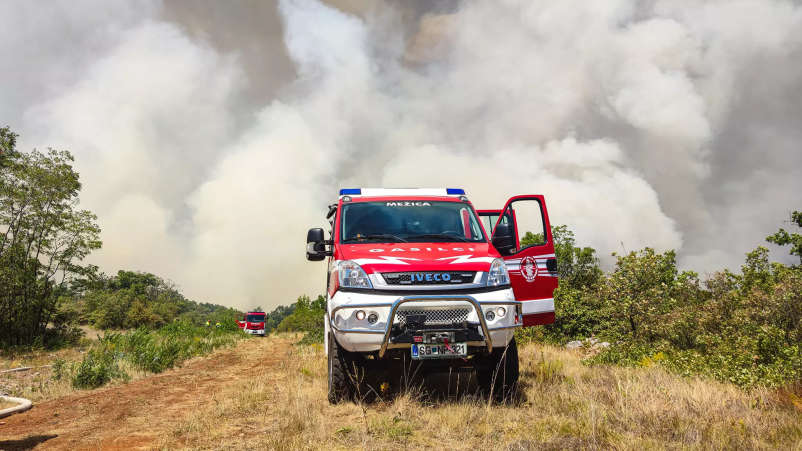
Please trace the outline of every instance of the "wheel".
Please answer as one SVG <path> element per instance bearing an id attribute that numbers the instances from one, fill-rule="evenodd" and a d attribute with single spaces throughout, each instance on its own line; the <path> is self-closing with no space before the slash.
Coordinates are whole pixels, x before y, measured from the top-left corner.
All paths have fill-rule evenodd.
<path id="1" fill-rule="evenodd" d="M 329 334 L 328 361 L 328 399 L 331 404 L 336 404 L 343 400 L 352 400 L 356 392 L 356 387 L 353 378 L 349 373 L 353 374 L 354 370 L 354 358 L 350 353 L 342 348 L 336 341 L 333 334 Z"/>
<path id="2" fill-rule="evenodd" d="M 512 396 L 517 392 L 519 377 L 519 363 L 517 345 L 514 337 L 506 347 L 495 348 L 491 354 L 487 359 L 487 365 L 483 368 L 476 370 L 477 382 L 480 389 L 486 394 L 498 400 L 502 400 Z"/>

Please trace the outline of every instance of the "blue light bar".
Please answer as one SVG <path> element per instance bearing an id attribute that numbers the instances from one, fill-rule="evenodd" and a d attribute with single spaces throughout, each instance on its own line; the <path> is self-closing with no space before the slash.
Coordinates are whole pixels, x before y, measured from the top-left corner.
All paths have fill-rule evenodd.
<path id="1" fill-rule="evenodd" d="M 361 195 L 361 189 L 342 189 L 341 188 L 340 193 L 341 196 L 346 195 Z"/>
<path id="2" fill-rule="evenodd" d="M 465 193 L 464 189 L 459 189 L 447 188 L 446 190 L 448 195 L 465 195 Z"/>

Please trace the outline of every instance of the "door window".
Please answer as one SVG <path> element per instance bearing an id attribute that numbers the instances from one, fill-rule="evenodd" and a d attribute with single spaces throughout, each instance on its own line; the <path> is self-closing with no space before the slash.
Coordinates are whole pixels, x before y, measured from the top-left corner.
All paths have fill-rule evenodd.
<path id="1" fill-rule="evenodd" d="M 523 199 L 510 203 L 502 218 L 502 222 L 507 222 L 504 220 L 513 220 L 518 242 L 518 252 L 529 247 L 542 245 L 546 244 L 545 223 L 540 201 L 536 199 Z"/>
<path id="2" fill-rule="evenodd" d="M 489 214 L 487 213 L 481 213 L 480 216 L 483 225 L 488 234 L 491 235 L 495 226 L 499 215 L 496 213 Z"/>
<path id="3" fill-rule="evenodd" d="M 491 235 L 498 221 L 499 217 L 499 213 L 481 213 L 480 215 L 484 229 Z M 501 221 L 502 224 L 509 223 L 509 219 L 506 214 Z"/>

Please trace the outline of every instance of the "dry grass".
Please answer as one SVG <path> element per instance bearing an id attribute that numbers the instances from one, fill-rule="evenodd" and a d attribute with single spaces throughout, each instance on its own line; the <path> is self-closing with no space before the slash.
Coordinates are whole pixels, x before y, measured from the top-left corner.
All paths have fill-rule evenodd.
<path id="1" fill-rule="evenodd" d="M 0 410 L 2 410 L 8 408 L 17 406 L 19 404 L 10 402 L 0 399 Z"/>
<path id="2" fill-rule="evenodd" d="M 12 353 L 0 353 L 0 371 L 10 369 L 24 367 L 33 367 L 29 370 L 9 373 L 0 373 L 0 393 L 30 399 L 34 402 L 38 402 L 63 396 L 73 392 L 68 379 L 56 380 L 53 376 L 51 366 L 56 360 L 61 359 L 67 361 L 81 361 L 83 348 L 78 347 L 56 351 L 46 351 L 40 350 Z"/>
<path id="3" fill-rule="evenodd" d="M 78 346 L 54 351 L 50 351 L 38 349 L 30 350 L 10 350 L 0 351 L 0 371 L 23 367 L 32 367 L 31 370 L 9 373 L 0 373 L 0 394 L 26 398 L 36 403 L 69 395 L 77 391 L 72 387 L 68 377 L 57 380 L 51 366 L 58 360 L 63 360 L 68 364 L 82 360 L 85 352 L 97 339 L 98 334 L 103 335 L 103 333 L 83 326 L 85 337 L 81 339 Z M 143 377 L 147 374 L 139 372 L 134 375 L 134 379 Z"/>
<path id="4" fill-rule="evenodd" d="M 802 411 L 791 394 L 761 390 L 746 393 L 733 386 L 706 381 L 680 379 L 657 368 L 584 367 L 577 352 L 531 345 L 521 349 L 522 375 L 522 398 L 514 405 L 490 405 L 486 400 L 468 395 L 441 401 L 427 399 L 419 390 L 410 390 L 399 396 L 370 404 L 329 405 L 326 398 L 326 358 L 320 347 L 296 348 L 281 357 L 279 368 L 231 385 L 209 407 L 197 409 L 162 445 L 168 449 L 424 449 L 434 447 L 441 449 L 610 449 L 627 450 L 660 449 L 718 449 L 802 450 Z"/>

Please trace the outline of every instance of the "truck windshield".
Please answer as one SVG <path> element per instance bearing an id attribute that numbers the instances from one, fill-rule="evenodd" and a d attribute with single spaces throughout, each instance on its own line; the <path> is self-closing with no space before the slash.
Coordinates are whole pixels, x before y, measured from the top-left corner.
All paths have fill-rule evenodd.
<path id="1" fill-rule="evenodd" d="M 486 242 L 474 210 L 469 204 L 462 202 L 428 201 L 395 201 L 355 202 L 343 205 L 340 220 L 341 231 L 340 242 Z"/>
<path id="2" fill-rule="evenodd" d="M 246 321 L 251 322 L 264 322 L 265 320 L 265 316 L 263 315 L 247 315 L 246 317 Z"/>

